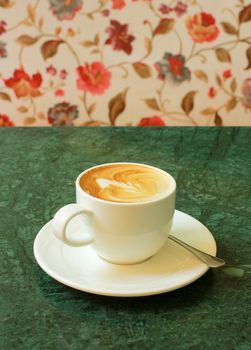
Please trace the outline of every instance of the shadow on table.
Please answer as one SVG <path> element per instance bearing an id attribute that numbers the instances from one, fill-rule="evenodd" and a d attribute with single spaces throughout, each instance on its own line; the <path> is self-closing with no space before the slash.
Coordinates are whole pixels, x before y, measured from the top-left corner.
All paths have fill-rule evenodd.
<path id="1" fill-rule="evenodd" d="M 79 318 L 85 317 L 86 311 L 91 311 L 92 315 L 103 313 L 108 314 L 111 316 L 121 311 L 133 314 L 141 313 L 155 313 L 185 308 L 199 304 L 209 295 L 215 281 L 214 271 L 210 270 L 198 280 L 187 286 L 174 291 L 157 295 L 144 297 L 113 297 L 101 296 L 79 291 L 63 285 L 54 280 L 44 273 L 39 268 L 36 274 L 38 286 L 45 299 L 51 304 L 68 314 L 74 315 Z"/>

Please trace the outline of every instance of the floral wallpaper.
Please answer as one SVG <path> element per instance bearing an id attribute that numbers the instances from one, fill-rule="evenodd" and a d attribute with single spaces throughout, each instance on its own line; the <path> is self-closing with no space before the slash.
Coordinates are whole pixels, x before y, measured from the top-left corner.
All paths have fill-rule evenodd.
<path id="1" fill-rule="evenodd" d="M 138 126 L 200 125 L 204 126 L 251 125 L 251 0 L 167 0 L 0 0 L 0 126 Z"/>

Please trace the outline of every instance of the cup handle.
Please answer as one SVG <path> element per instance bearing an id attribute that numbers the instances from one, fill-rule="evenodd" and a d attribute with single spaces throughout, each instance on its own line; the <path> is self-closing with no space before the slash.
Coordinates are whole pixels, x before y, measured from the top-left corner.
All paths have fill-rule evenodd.
<path id="1" fill-rule="evenodd" d="M 86 209 L 83 205 L 79 204 L 68 204 L 57 211 L 52 221 L 53 231 L 56 237 L 64 243 L 71 246 L 78 247 L 88 245 L 94 241 L 94 237 L 91 226 L 91 221 L 93 214 L 90 210 Z M 79 214 L 82 214 L 88 217 L 88 232 L 84 234 L 84 237 L 80 240 L 69 239 L 66 234 L 66 229 L 71 220 Z"/>

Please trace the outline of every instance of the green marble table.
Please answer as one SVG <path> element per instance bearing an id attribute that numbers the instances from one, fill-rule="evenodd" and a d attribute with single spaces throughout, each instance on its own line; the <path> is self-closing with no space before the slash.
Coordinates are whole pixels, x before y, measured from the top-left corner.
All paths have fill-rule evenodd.
<path id="1" fill-rule="evenodd" d="M 246 350 L 251 349 L 250 317 L 251 275 L 251 128 L 60 128 L 1 128 L 0 133 L 0 201 L 1 218 L 0 235 L 0 293 L 1 297 L 0 318 L 0 350 L 72 350 L 95 349 L 114 350 L 175 349 Z M 33 254 L 33 241 L 38 231 L 62 205 L 74 200 L 74 180 L 81 171 L 97 163 L 123 161 L 144 162 L 167 170 L 176 178 L 178 186 L 177 208 L 192 215 L 206 225 L 213 233 L 218 244 L 218 254 L 227 260 L 228 266 L 222 269 L 210 270 L 200 279 L 184 288 L 160 295 L 141 298 L 116 298 L 93 295 L 75 290 L 58 283 L 44 273 L 36 263 Z"/>

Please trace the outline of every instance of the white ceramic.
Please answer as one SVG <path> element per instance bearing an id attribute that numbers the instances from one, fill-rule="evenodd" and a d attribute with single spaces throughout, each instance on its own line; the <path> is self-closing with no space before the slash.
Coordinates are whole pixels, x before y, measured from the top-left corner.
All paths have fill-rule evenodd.
<path id="1" fill-rule="evenodd" d="M 140 164 L 146 167 L 152 168 L 157 171 L 163 173 L 168 180 L 169 187 L 167 192 L 159 199 L 147 202 L 127 203 L 121 203 L 108 201 L 96 198 L 83 191 L 79 184 L 81 176 L 90 170 L 88 169 L 79 175 L 76 181 L 76 200 L 77 204 L 70 204 L 62 208 L 56 213 L 52 222 L 53 231 L 58 238 L 65 243 L 72 246 L 82 246 L 91 243 L 91 246 L 99 256 L 108 261 L 119 264 L 133 264 L 146 260 L 157 252 L 165 243 L 171 228 L 175 206 L 176 184 L 172 176 L 164 171 L 145 164 Z M 108 164 L 103 164 L 91 169 L 104 166 Z M 122 164 L 138 164 L 136 163 L 119 163 Z M 77 241 L 77 237 L 82 237 L 78 240 Z"/>
<path id="2" fill-rule="evenodd" d="M 59 241 L 52 233 L 52 226 L 51 221 L 41 229 L 36 238 L 34 244 L 34 254 L 38 263 L 45 272 L 58 281 L 66 285 L 79 290 L 91 293 L 110 296 L 130 297 L 152 295 L 171 291 L 184 286 L 194 281 L 204 274 L 208 269 L 208 267 L 187 250 L 173 242 L 168 240 L 161 250 L 148 260 L 142 263 L 134 265 L 119 265 L 111 264 L 98 257 L 89 246 L 81 247 L 77 248 L 66 245 Z M 206 227 L 194 218 L 186 214 L 176 210 L 174 215 L 173 226 L 171 234 L 186 242 L 191 245 L 212 255 L 216 256 L 216 244 L 212 235 Z"/>

